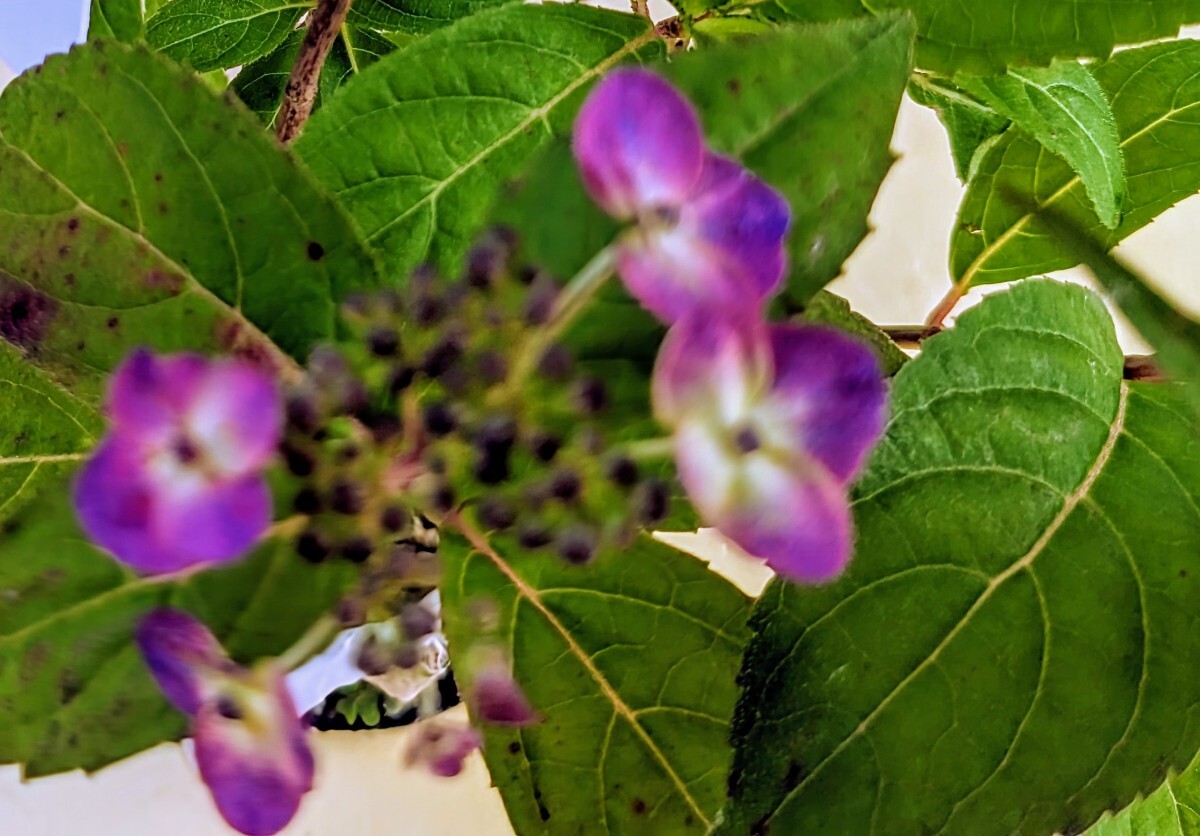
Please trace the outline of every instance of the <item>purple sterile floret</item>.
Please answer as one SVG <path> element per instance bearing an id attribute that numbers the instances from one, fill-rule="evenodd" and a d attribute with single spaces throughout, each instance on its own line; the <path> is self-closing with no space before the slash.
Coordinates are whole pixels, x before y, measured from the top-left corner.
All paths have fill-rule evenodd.
<path id="1" fill-rule="evenodd" d="M 315 762 L 307 742 L 307 729 L 286 686 L 283 670 L 270 660 L 250 671 L 232 662 L 209 630 L 194 617 L 177 610 L 162 607 L 146 615 L 137 628 L 136 640 L 146 664 L 165 695 L 182 711 L 192 717 L 192 732 L 199 771 L 225 821 L 244 834 L 276 834 L 294 817 L 304 794 L 312 788 Z"/>
<path id="2" fill-rule="evenodd" d="M 676 324 L 664 342 L 654 374 L 655 415 L 673 429 L 675 454 L 681 481 L 702 518 L 783 575 L 804 582 L 823 582 L 839 575 L 850 556 L 853 538 L 847 488 L 882 432 L 886 406 L 886 384 L 872 349 L 845 334 L 826 328 L 786 324 L 770 325 L 748 318 L 693 317 Z"/>
<path id="3" fill-rule="evenodd" d="M 454 725 L 428 720 L 418 724 L 413 730 L 405 754 L 405 761 L 409 766 L 422 765 L 435 775 L 448 778 L 457 776 L 462 772 L 467 758 L 482 746 L 482 739 L 476 729 L 465 725 Z"/>
<path id="4" fill-rule="evenodd" d="M 196 714 L 204 700 L 205 689 L 204 678 L 205 673 L 228 667 L 229 663 L 218 641 L 202 623 L 184 612 L 168 608 L 160 608 L 151 612 L 142 619 L 136 631 L 135 638 L 144 661 L 165 696 L 182 712 L 192 716 Z"/>
<path id="5" fill-rule="evenodd" d="M 81 523 L 91 539 L 137 570 L 151 574 L 172 572 L 197 564 L 235 559 L 245 553 L 270 523 L 271 497 L 261 472 L 274 454 L 282 429 L 282 409 L 276 383 L 267 373 L 247 363 L 234 359 L 212 360 L 188 354 L 159 357 L 139 349 L 118 368 L 111 380 L 105 406 L 111 422 L 109 431 L 74 483 L 74 501 Z"/>
<path id="6" fill-rule="evenodd" d="M 716 311 L 746 310 L 756 313 L 778 288 L 786 268 L 784 244 L 790 222 L 790 210 L 784 198 L 736 162 L 705 150 L 695 115 L 686 101 L 667 82 L 644 70 L 622 70 L 609 75 L 588 98 L 575 125 L 575 152 L 586 186 L 599 205 L 617 218 L 637 221 L 616 243 L 616 267 L 632 296 L 664 322 L 672 323 L 700 308 Z"/>
<path id="7" fill-rule="evenodd" d="M 574 150 L 584 184 L 595 201 L 609 214 L 627 221 L 648 208 L 681 205 L 693 191 L 704 165 L 705 147 L 698 119 L 690 104 L 668 82 L 652 72 L 639 69 L 624 69 L 611 72 L 586 100 L 574 124 Z"/>

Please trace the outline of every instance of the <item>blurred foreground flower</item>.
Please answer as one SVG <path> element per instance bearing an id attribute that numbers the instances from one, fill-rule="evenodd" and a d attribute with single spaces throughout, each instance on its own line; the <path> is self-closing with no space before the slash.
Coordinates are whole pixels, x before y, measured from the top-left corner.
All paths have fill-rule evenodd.
<path id="1" fill-rule="evenodd" d="M 464 724 L 453 724 L 427 720 L 414 726 L 404 757 L 408 766 L 423 766 L 435 775 L 442 777 L 455 777 L 463 771 L 465 759 L 482 746 L 482 739 L 476 729 Z"/>
<path id="2" fill-rule="evenodd" d="M 271 659 L 249 670 L 232 663 L 208 628 L 184 612 L 161 608 L 148 614 L 139 625 L 136 639 L 146 664 L 169 701 L 192 718 L 195 753 L 200 773 L 225 821 L 243 834 L 276 834 L 294 817 L 303 795 L 312 788 L 314 761 L 306 740 L 306 730 L 285 684 L 284 673 Z"/>
<path id="3" fill-rule="evenodd" d="M 281 434 L 282 408 L 274 381 L 264 372 L 238 359 L 212 360 L 189 354 L 157 356 L 140 349 L 127 358 L 110 380 L 106 403 L 111 429 L 79 475 L 74 488 L 74 502 L 83 527 L 90 538 L 138 571 L 153 574 L 177 571 L 193 565 L 239 558 L 254 544 L 271 522 L 272 498 L 261 472 L 273 455 Z"/>
<path id="4" fill-rule="evenodd" d="M 829 580 L 841 572 L 851 555 L 852 525 L 846 490 L 881 434 L 885 419 L 886 387 L 877 359 L 869 347 L 837 331 L 824 328 L 701 316 L 684 320 L 671 329 L 661 349 L 654 375 L 654 404 L 657 417 L 674 431 L 674 448 L 680 479 L 702 519 L 787 578 L 811 583 Z"/>
<path id="5" fill-rule="evenodd" d="M 697 308 L 756 311 L 777 288 L 785 269 L 784 241 L 790 221 L 790 208 L 781 196 L 734 161 L 711 153 L 705 146 L 697 116 L 687 101 L 668 82 L 651 72 L 634 69 L 611 72 L 586 100 L 574 125 L 574 149 L 588 193 L 613 217 L 637 222 L 617 243 L 617 268 L 630 293 L 661 320 L 671 323 Z"/>

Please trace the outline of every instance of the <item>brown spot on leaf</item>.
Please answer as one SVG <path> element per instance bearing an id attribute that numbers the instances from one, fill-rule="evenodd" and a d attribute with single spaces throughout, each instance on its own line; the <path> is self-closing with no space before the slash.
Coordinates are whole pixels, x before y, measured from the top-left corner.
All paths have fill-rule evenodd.
<path id="1" fill-rule="evenodd" d="M 117 143 L 117 150 L 119 154 L 122 158 L 128 157 L 129 151 L 128 143 L 123 142 Z"/>
<path id="2" fill-rule="evenodd" d="M 163 172 L 156 172 L 154 175 L 155 182 L 162 182 L 164 178 Z"/>
<path id="3" fill-rule="evenodd" d="M 318 242 L 314 241 L 310 241 L 307 246 L 307 255 L 310 260 L 314 261 L 319 261 L 324 257 L 325 253 L 324 247 Z"/>
<path id="4" fill-rule="evenodd" d="M 52 647 L 48 641 L 39 641 L 31 646 L 22 658 L 19 675 L 21 680 L 24 684 L 29 685 L 49 658 L 51 653 Z"/>
<path id="5" fill-rule="evenodd" d="M 66 225 L 67 230 L 72 233 L 77 232 L 80 227 L 80 219 L 77 217 L 72 217 L 67 220 Z"/>
<path id="6" fill-rule="evenodd" d="M 73 671 L 69 669 L 65 669 L 60 674 L 58 678 L 59 701 L 61 705 L 65 705 L 73 700 L 83 689 L 83 685 Z"/>
<path id="7" fill-rule="evenodd" d="M 57 303 L 51 298 L 30 287 L 0 276 L 0 335 L 9 342 L 27 351 L 34 351 L 45 338 L 47 330 L 57 311 Z"/>
<path id="8" fill-rule="evenodd" d="M 517 754 L 521 752 L 521 744 L 517 741 L 513 741 L 508 744 L 507 750 L 511 754 Z"/>
<path id="9" fill-rule="evenodd" d="M 163 290 L 173 294 L 179 293 L 182 289 L 184 281 L 181 276 L 156 269 L 151 269 L 142 276 L 142 284 L 148 288 L 156 290 Z"/>
<path id="10" fill-rule="evenodd" d="M 66 110 L 60 110 L 56 112 L 55 117 L 56 121 L 60 121 L 64 118 L 66 114 Z"/>
<path id="11" fill-rule="evenodd" d="M 58 248 L 58 254 L 60 258 L 65 258 L 69 256 L 71 252 L 71 249 L 69 245 L 63 244 Z"/>
<path id="12" fill-rule="evenodd" d="M 646 802 L 640 798 L 635 798 L 632 803 L 632 811 L 635 816 L 640 816 L 645 814 L 647 807 Z"/>
<path id="13" fill-rule="evenodd" d="M 157 207 L 159 214 L 164 215 L 169 214 L 169 208 L 168 204 L 164 202 L 160 202 Z"/>
<path id="14" fill-rule="evenodd" d="M 64 281 L 67 286 L 72 287 L 76 286 L 76 277 L 74 273 L 67 273 L 64 277 Z"/>
<path id="15" fill-rule="evenodd" d="M 732 95 L 736 96 L 740 95 L 741 89 L 741 84 L 739 80 L 735 78 L 728 81 L 726 85 L 728 90 Z"/>
<path id="16" fill-rule="evenodd" d="M 111 316 L 106 323 L 107 328 L 112 329 L 116 329 L 119 325 L 119 318 L 115 316 Z"/>
<path id="17" fill-rule="evenodd" d="M 216 326 L 216 341 L 224 352 L 245 360 L 265 370 L 275 373 L 279 371 L 278 364 L 268 345 L 256 334 L 245 327 L 241 322 L 232 319 L 218 322 Z"/>

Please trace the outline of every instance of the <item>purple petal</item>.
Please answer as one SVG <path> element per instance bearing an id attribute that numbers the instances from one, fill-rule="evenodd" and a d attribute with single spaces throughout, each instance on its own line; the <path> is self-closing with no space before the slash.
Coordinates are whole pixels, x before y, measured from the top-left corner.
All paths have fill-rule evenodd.
<path id="1" fill-rule="evenodd" d="M 734 422 L 766 393 L 772 373 L 768 332 L 758 319 L 699 315 L 681 321 L 671 328 L 660 348 L 652 378 L 652 397 L 656 416 L 664 425 L 673 426 L 688 414 L 699 412 L 710 413 L 716 421 Z"/>
<path id="2" fill-rule="evenodd" d="M 120 430 L 136 434 L 146 440 L 161 439 L 174 433 L 184 413 L 206 375 L 207 361 L 199 355 L 183 354 L 161 357 L 138 348 L 116 369 L 110 381 L 105 405 L 114 426 Z"/>
<path id="3" fill-rule="evenodd" d="M 482 746 L 482 739 L 474 728 L 467 726 L 450 725 L 431 721 L 420 722 L 413 730 L 409 745 L 405 753 L 405 761 L 409 766 L 422 764 L 438 777 L 455 777 L 463 771 L 465 759 Z"/>
<path id="4" fill-rule="evenodd" d="M 135 638 L 146 665 L 167 698 L 183 713 L 195 716 L 205 698 L 204 673 L 227 668 L 231 665 L 219 643 L 205 625 L 185 612 L 168 608 L 160 608 L 149 613 L 138 625 Z"/>
<path id="5" fill-rule="evenodd" d="M 647 70 L 627 69 L 612 72 L 589 94 L 574 124 L 574 151 L 586 187 L 595 201 L 610 214 L 624 219 L 657 207 L 678 207 L 690 195 L 701 174 L 705 152 L 698 118 L 690 105 L 667 81 Z"/>
<path id="6" fill-rule="evenodd" d="M 710 247 L 721 254 L 721 260 L 728 270 L 744 279 L 743 285 L 759 299 L 766 299 L 777 290 L 786 268 L 785 240 L 790 224 L 790 208 L 782 196 L 733 160 L 710 154 L 695 192 L 688 201 L 680 221 L 681 227 L 689 228 Z"/>
<path id="7" fill-rule="evenodd" d="M 241 833 L 259 836 L 277 833 L 293 819 L 304 794 L 312 788 L 315 763 L 306 739 L 307 729 L 296 711 L 279 670 L 257 672 L 254 680 L 239 681 L 219 697 L 204 704 L 194 720 L 195 755 L 201 774 L 224 820 Z"/>
<path id="8" fill-rule="evenodd" d="M 682 484 L 704 522 L 715 527 L 753 556 L 763 559 L 778 573 L 798 582 L 819 583 L 832 579 L 840 573 L 851 555 L 852 525 L 846 490 L 818 463 L 802 455 L 791 456 L 768 448 L 744 454 L 732 448 L 722 429 L 700 422 L 689 421 L 682 425 L 675 435 L 676 459 Z"/>
<path id="9" fill-rule="evenodd" d="M 880 437 L 886 420 L 887 389 L 883 373 L 875 353 L 865 344 L 837 330 L 812 326 L 778 325 L 771 328 L 770 335 L 775 367 L 775 381 L 767 410 L 792 427 L 806 452 L 825 465 L 839 481 L 847 482 L 855 476 Z"/>
<path id="10" fill-rule="evenodd" d="M 147 468 L 143 448 L 120 435 L 109 435 L 81 470 L 74 485 L 74 504 L 83 529 L 93 542 L 112 553 L 118 560 L 147 575 L 176 572 L 200 563 L 231 560 L 241 556 L 253 545 L 270 524 L 271 498 L 264 480 L 256 475 L 231 482 L 208 483 L 193 477 L 177 484 L 155 480 Z"/>
<path id="11" fill-rule="evenodd" d="M 538 722 L 538 716 L 513 678 L 502 666 L 489 666 L 477 672 L 472 692 L 474 708 L 479 719 L 495 725 L 512 726 L 525 726 Z"/>
<path id="12" fill-rule="evenodd" d="M 279 391 L 273 378 L 261 369 L 239 360 L 213 361 L 188 405 L 186 428 L 188 436 L 202 449 L 207 463 L 226 475 L 242 475 L 258 471 L 269 461 L 278 445 L 282 429 L 282 406 Z"/>
<path id="13" fill-rule="evenodd" d="M 178 497 L 165 494 L 158 498 L 152 534 L 165 552 L 173 552 L 176 569 L 200 563 L 224 562 L 240 558 L 256 543 L 270 525 L 273 508 L 271 494 L 264 478 L 256 475 L 227 482 L 216 483 Z"/>

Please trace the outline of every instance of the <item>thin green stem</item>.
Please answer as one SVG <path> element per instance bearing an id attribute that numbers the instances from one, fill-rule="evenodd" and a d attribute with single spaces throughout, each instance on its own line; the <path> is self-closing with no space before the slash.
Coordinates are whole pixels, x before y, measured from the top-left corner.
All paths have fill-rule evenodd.
<path id="1" fill-rule="evenodd" d="M 674 439 L 670 437 L 661 437 L 640 440 L 628 443 L 622 447 L 622 452 L 630 458 L 636 461 L 644 461 L 671 458 L 674 454 Z"/>
<path id="2" fill-rule="evenodd" d="M 505 394 L 510 395 L 521 387 L 537 366 L 543 355 L 583 310 L 613 273 L 615 262 L 615 250 L 611 245 L 599 251 L 562 290 L 546 323 L 540 328 L 532 332 L 518 351 L 509 382 L 505 389 Z"/>
<path id="3" fill-rule="evenodd" d="M 326 647 L 342 628 L 340 621 L 331 615 L 326 614 L 311 625 L 309 629 L 290 647 L 278 657 L 278 662 L 287 670 L 293 670 Z"/>

